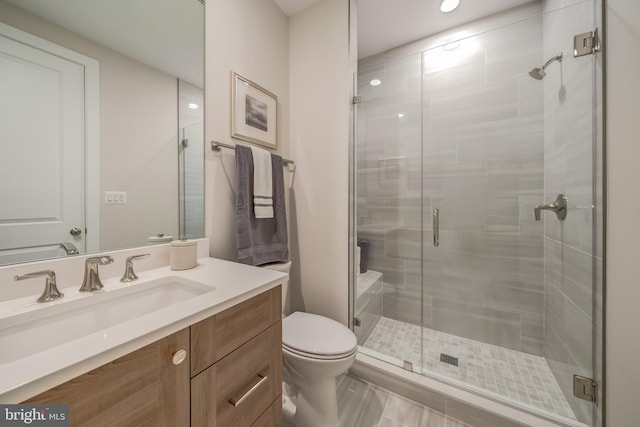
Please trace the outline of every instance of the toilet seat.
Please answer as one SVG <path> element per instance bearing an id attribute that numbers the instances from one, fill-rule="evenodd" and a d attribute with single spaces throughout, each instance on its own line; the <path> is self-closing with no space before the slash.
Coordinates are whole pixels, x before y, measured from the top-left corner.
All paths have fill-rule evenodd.
<path id="1" fill-rule="evenodd" d="M 342 354 L 332 355 L 320 355 L 312 353 L 303 352 L 287 346 L 283 343 L 283 350 L 299 356 L 311 359 L 324 360 L 330 361 L 331 360 L 337 360 L 350 357 L 356 352 L 355 348 L 350 352 Z"/>
<path id="2" fill-rule="evenodd" d="M 282 325 L 283 330 L 282 339 L 284 349 L 297 355 L 314 359 L 331 360 L 340 359 L 351 356 L 357 349 L 357 340 L 352 331 L 337 321 L 323 316 L 301 312 L 295 312 L 283 320 Z"/>

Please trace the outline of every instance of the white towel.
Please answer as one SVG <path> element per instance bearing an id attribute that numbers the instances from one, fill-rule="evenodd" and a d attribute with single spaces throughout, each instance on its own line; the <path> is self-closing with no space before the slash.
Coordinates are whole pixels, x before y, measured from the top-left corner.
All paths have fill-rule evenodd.
<path id="1" fill-rule="evenodd" d="M 272 167 L 271 154 L 269 151 L 255 147 L 251 147 L 254 168 L 253 193 L 254 213 L 256 218 L 274 218 L 273 201 L 273 190 Z"/>

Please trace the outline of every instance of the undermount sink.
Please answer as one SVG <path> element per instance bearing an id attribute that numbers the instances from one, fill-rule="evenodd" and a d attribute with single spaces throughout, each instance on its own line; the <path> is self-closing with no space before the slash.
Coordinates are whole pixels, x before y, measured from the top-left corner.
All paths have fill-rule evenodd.
<path id="1" fill-rule="evenodd" d="M 170 276 L 111 291 L 102 291 L 90 294 L 82 298 L 67 302 L 63 301 L 29 312 L 0 319 L 0 364 L 5 364 L 94 333 L 185 301 L 215 290 L 213 287 L 175 276 Z"/>

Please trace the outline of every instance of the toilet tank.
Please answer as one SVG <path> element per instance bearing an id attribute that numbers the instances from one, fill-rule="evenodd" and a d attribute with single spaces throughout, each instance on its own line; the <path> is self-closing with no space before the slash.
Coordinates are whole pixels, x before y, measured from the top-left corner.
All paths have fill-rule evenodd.
<path id="1" fill-rule="evenodd" d="M 289 308 L 289 282 L 288 278 L 282 282 L 282 311 L 283 317 L 290 313 Z M 290 274 L 291 265 L 291 261 L 286 262 L 278 263 L 267 264 L 260 267 L 283 272 Z"/>

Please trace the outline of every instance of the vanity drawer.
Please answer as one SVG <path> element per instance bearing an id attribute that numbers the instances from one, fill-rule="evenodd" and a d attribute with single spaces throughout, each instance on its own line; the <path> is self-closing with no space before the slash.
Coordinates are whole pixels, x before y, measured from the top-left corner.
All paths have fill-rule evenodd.
<path id="1" fill-rule="evenodd" d="M 205 320 L 191 326 L 191 373 L 192 377 L 207 368 L 281 319 L 281 286 L 278 286 L 241 303 L 240 303 Z"/>
<path id="2" fill-rule="evenodd" d="M 211 425 L 240 427 L 249 426 L 257 420 L 261 415 L 281 394 L 282 381 L 281 320 L 268 329 L 226 356 L 191 380 L 191 418 L 192 426 L 206 426 Z"/>

